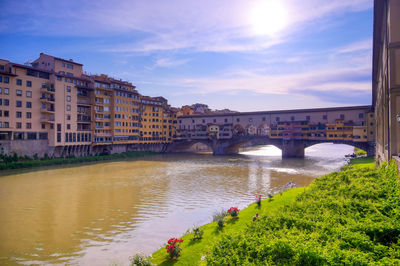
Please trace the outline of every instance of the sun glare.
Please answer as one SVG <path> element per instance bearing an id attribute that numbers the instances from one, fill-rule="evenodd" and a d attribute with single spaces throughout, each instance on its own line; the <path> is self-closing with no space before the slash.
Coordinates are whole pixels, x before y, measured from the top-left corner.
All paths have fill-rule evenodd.
<path id="1" fill-rule="evenodd" d="M 255 6 L 250 14 L 250 19 L 254 34 L 259 35 L 275 35 L 281 31 L 286 27 L 288 20 L 287 12 L 281 1 L 275 0 L 265 0 L 261 1 Z"/>

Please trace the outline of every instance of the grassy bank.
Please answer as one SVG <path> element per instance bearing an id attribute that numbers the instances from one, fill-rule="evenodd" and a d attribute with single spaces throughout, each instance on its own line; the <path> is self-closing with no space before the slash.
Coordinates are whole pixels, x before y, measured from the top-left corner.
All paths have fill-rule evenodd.
<path id="1" fill-rule="evenodd" d="M 376 264 L 395 265 L 400 264 L 400 244 L 398 240 L 400 233 L 400 186 L 395 165 L 375 169 L 373 158 L 357 158 L 340 172 L 336 172 L 317 179 L 307 188 L 292 189 L 275 196 L 272 201 L 264 200 L 260 208 L 253 204 L 240 212 L 239 219 L 235 221 L 228 219 L 224 228 L 219 231 L 216 223 L 211 223 L 201 227 L 204 231 L 203 239 L 192 241 L 192 234 L 184 235 L 181 256 L 176 260 L 169 260 L 164 247 L 154 253 L 152 262 L 158 265 L 197 265 L 201 264 L 218 265 L 244 265 L 248 264 L 261 265 L 269 264 L 274 265 L 359 265 Z M 251 219 L 258 212 L 260 216 L 254 223 Z"/>
<path id="2" fill-rule="evenodd" d="M 93 162 L 100 161 L 113 160 L 133 158 L 143 157 L 143 156 L 155 154 L 154 152 L 141 152 L 129 152 L 117 154 L 103 155 L 98 155 L 79 157 L 53 158 L 34 159 L 27 157 L 20 158 L 12 156 L 8 158 L 0 164 L 0 170 L 13 169 L 19 169 L 35 167 L 56 165 L 77 164 L 75 163 Z"/>

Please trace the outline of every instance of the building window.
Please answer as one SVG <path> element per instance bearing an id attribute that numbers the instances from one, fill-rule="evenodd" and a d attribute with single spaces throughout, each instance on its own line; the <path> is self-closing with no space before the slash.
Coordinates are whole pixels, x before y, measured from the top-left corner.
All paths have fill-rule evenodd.
<path id="1" fill-rule="evenodd" d="M 213 119 L 213 122 L 216 123 L 216 119 Z"/>
<path id="2" fill-rule="evenodd" d="M 31 98 L 32 98 L 32 91 L 26 91 L 26 97 Z"/>
<path id="3" fill-rule="evenodd" d="M 280 117 L 276 117 L 275 121 L 276 119 L 276 122 L 278 122 L 280 121 Z"/>
<path id="4" fill-rule="evenodd" d="M 4 88 L 4 94 L 9 95 L 9 88 Z"/>
<path id="5" fill-rule="evenodd" d="M 363 119 L 364 118 L 364 114 L 363 113 L 359 113 L 359 119 Z"/>
<path id="6" fill-rule="evenodd" d="M 2 76 L 0 76 L 0 82 L 2 82 Z"/>
<path id="7" fill-rule="evenodd" d="M 67 116 L 67 120 L 71 120 L 71 115 L 68 114 Z"/>
<path id="8" fill-rule="evenodd" d="M 32 87 L 32 82 L 30 81 L 26 81 L 26 86 L 28 87 Z"/>
<path id="9" fill-rule="evenodd" d="M 22 123 L 21 122 L 17 122 L 16 125 L 17 130 L 18 129 L 22 128 Z"/>
<path id="10" fill-rule="evenodd" d="M 306 120 L 309 121 L 310 121 L 310 116 L 306 116 Z"/>
<path id="11" fill-rule="evenodd" d="M 22 80 L 21 79 L 17 79 L 16 82 L 17 85 L 22 86 Z"/>
<path id="12" fill-rule="evenodd" d="M 22 118 L 22 112 L 17 111 L 16 114 L 16 118 Z"/>
<path id="13" fill-rule="evenodd" d="M 16 96 L 22 96 L 22 90 L 16 90 Z"/>
<path id="14" fill-rule="evenodd" d="M 345 119 L 345 115 L 344 114 L 340 114 L 340 119 Z"/>
<path id="15" fill-rule="evenodd" d="M 26 108 L 32 108 L 32 102 L 26 102 Z"/>
<path id="16" fill-rule="evenodd" d="M 26 115 L 27 120 L 28 119 L 32 118 L 32 113 L 31 112 L 27 112 Z"/>
<path id="17" fill-rule="evenodd" d="M 71 129 L 71 125 L 69 124 L 67 124 L 67 130 L 70 130 Z"/>
<path id="18" fill-rule="evenodd" d="M 9 100 L 8 99 L 4 99 L 4 106 L 9 106 Z"/>
<path id="19" fill-rule="evenodd" d="M 31 129 L 32 128 L 32 124 L 30 123 L 26 123 L 26 129 Z"/>
<path id="20" fill-rule="evenodd" d="M 61 133 L 57 133 L 57 142 L 61 142 Z"/>
<path id="21" fill-rule="evenodd" d="M 67 96 L 67 102 L 71 102 L 71 96 Z"/>
<path id="22" fill-rule="evenodd" d="M 323 120 L 327 120 L 327 118 L 328 120 L 327 115 L 323 115 Z"/>
<path id="23" fill-rule="evenodd" d="M 71 109 L 71 105 L 67 105 L 66 107 L 67 111 L 70 111 Z"/>
<path id="24" fill-rule="evenodd" d="M 9 77 L 4 77 L 4 83 L 9 83 Z"/>
<path id="25" fill-rule="evenodd" d="M 43 129 L 47 129 L 46 128 L 45 124 L 41 124 L 41 128 Z"/>
<path id="26" fill-rule="evenodd" d="M 47 140 L 48 138 L 48 133 L 46 132 L 40 132 L 39 135 L 39 139 L 43 140 Z"/>
<path id="27" fill-rule="evenodd" d="M 67 92 L 71 92 L 71 86 L 67 86 L 66 90 Z"/>
<path id="28" fill-rule="evenodd" d="M 295 119 L 295 117 L 293 116 L 291 116 L 291 121 L 294 121 Z"/>
<path id="29" fill-rule="evenodd" d="M 61 125 L 59 122 L 57 125 L 57 131 L 60 132 L 61 130 Z"/>
<path id="30" fill-rule="evenodd" d="M 237 118 L 236 121 L 239 122 L 240 122 L 240 118 Z"/>
<path id="31" fill-rule="evenodd" d="M 57 76 L 57 80 L 60 81 L 62 81 L 62 77 L 61 76 Z"/>
<path id="32" fill-rule="evenodd" d="M 16 107 L 22 107 L 22 101 L 16 101 Z"/>

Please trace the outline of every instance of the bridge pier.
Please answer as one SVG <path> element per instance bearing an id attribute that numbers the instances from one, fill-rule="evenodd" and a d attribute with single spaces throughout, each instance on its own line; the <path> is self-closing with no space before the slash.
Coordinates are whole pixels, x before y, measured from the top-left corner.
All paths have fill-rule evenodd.
<path id="1" fill-rule="evenodd" d="M 282 157 L 285 158 L 304 158 L 305 152 L 305 146 L 303 142 L 302 141 L 288 140 L 283 140 L 282 143 Z"/>

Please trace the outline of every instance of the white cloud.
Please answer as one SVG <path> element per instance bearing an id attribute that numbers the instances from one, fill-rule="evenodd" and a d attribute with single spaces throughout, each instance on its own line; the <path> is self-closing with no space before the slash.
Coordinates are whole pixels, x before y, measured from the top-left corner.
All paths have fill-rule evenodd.
<path id="1" fill-rule="evenodd" d="M 253 30 L 251 15 L 253 10 L 266 1 L 279 1 L 277 0 L 221 0 L 217 1 L 211 0 L 196 1 L 178 0 L 159 1 L 155 0 L 135 1 L 130 0 L 112 1 L 105 0 L 89 1 L 59 1 L 46 0 L 36 2 L 33 6 L 30 1 L 9 1 L 6 6 L 4 12 L 11 15 L 24 18 L 28 17 L 31 23 L 25 19 L 19 19 L 8 27 L 9 31 L 25 31 L 31 34 L 58 35 L 99 36 L 103 35 L 110 36 L 126 33 L 130 33 L 136 36 L 135 40 L 116 45 L 104 45 L 103 50 L 114 52 L 147 52 L 184 49 L 192 49 L 196 51 L 228 52 L 235 51 L 258 51 L 282 42 L 291 34 L 308 23 L 323 18 L 328 17 L 332 14 L 364 10 L 372 7 L 372 0 L 332 0 L 328 1 L 312 0 L 303 0 L 300 5 L 298 0 L 279 0 L 280 4 L 285 8 L 288 18 L 280 32 L 272 36 L 256 36 Z"/>
<path id="2" fill-rule="evenodd" d="M 183 59 L 177 60 L 179 59 L 165 58 L 157 58 L 153 66 L 150 68 L 152 69 L 156 67 L 161 67 L 166 68 L 173 67 L 185 64 L 191 60 L 187 59 Z"/>

